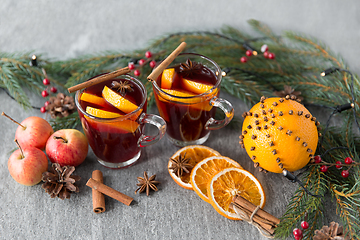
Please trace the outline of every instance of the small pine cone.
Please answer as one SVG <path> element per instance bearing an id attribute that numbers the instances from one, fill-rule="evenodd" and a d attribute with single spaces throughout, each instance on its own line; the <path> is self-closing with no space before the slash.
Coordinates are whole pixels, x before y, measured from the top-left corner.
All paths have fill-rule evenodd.
<path id="1" fill-rule="evenodd" d="M 342 226 L 339 226 L 339 224 L 335 222 L 331 222 L 329 226 L 323 226 L 323 228 L 319 230 L 315 230 L 315 234 L 313 238 L 315 240 L 349 240 L 349 237 L 344 235 L 346 234 L 344 232 Z"/>
<path id="2" fill-rule="evenodd" d="M 66 166 L 62 167 L 57 163 L 52 163 L 52 169 L 48 172 L 44 172 L 42 175 L 42 179 L 43 183 L 42 187 L 50 196 L 52 198 L 58 197 L 63 200 L 66 198 L 70 198 L 71 193 L 75 192 L 79 192 L 79 188 L 75 184 L 75 182 L 80 180 L 80 177 L 72 174 L 75 170 L 75 166 Z"/>
<path id="3" fill-rule="evenodd" d="M 46 110 L 50 113 L 52 118 L 61 117 L 59 118 L 68 116 L 76 110 L 75 102 L 73 97 L 69 96 L 66 96 L 66 95 L 62 93 L 58 93 L 56 97 L 50 97 L 49 102 L 51 103 L 50 104 L 46 106 Z"/>

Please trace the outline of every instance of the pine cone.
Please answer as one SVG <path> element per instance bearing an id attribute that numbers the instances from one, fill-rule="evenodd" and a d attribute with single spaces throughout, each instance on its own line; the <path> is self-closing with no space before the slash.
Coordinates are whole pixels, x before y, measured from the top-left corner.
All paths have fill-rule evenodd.
<path id="1" fill-rule="evenodd" d="M 315 240 L 347 240 L 349 239 L 348 235 L 346 238 L 342 226 L 339 226 L 339 224 L 335 222 L 331 222 L 330 225 L 331 226 L 323 226 L 323 228 L 319 230 L 315 230 L 315 234 L 313 238 Z"/>
<path id="2" fill-rule="evenodd" d="M 71 175 L 75 170 L 75 166 L 66 166 L 62 167 L 57 163 L 53 163 L 50 172 L 44 172 L 42 175 L 42 179 L 43 183 L 42 187 L 46 192 L 50 194 L 51 198 L 55 198 L 56 196 L 63 200 L 66 198 L 70 198 L 71 192 L 79 192 L 79 188 L 73 183 L 80 180 L 80 176 Z"/>
<path id="3" fill-rule="evenodd" d="M 49 101 L 50 103 L 46 106 L 46 110 L 50 112 L 52 118 L 60 117 L 65 117 L 69 115 L 75 111 L 76 109 L 74 98 L 70 96 L 66 96 L 66 95 L 62 93 L 58 93 L 56 97 L 50 97 Z"/>

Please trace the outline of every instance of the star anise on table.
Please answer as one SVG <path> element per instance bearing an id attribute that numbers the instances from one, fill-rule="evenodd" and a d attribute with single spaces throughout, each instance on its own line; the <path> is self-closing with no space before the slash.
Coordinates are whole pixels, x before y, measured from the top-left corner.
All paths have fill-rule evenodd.
<path id="1" fill-rule="evenodd" d="M 111 88 L 116 90 L 117 91 L 122 95 L 124 95 L 128 92 L 130 92 L 134 91 L 129 81 L 122 81 L 116 82 L 118 81 L 112 81 L 112 86 Z"/>
<path id="2" fill-rule="evenodd" d="M 57 163 L 52 163 L 52 169 L 48 172 L 44 172 L 42 175 L 42 179 L 43 183 L 42 187 L 50 196 L 52 198 L 58 197 L 63 200 L 66 198 L 70 198 L 71 193 L 75 192 L 79 192 L 79 188 L 73 183 L 80 180 L 80 176 L 71 175 L 75 170 L 75 166 L 66 166 L 62 167 Z"/>
<path id="3" fill-rule="evenodd" d="M 153 175 L 149 178 L 147 173 L 148 172 L 144 171 L 144 177 L 137 177 L 137 180 L 140 182 L 136 184 L 138 185 L 136 186 L 140 186 L 135 190 L 135 194 L 139 191 L 140 194 L 146 190 L 146 195 L 149 196 L 150 189 L 155 190 L 153 191 L 158 191 L 158 189 L 156 186 L 156 184 L 160 184 L 160 182 L 155 180 L 156 176 L 157 175 Z"/>
<path id="4" fill-rule="evenodd" d="M 180 73 L 182 73 L 182 75 L 186 77 L 189 76 L 193 75 L 195 73 L 199 72 L 201 69 L 202 65 L 199 63 L 194 62 L 189 59 L 187 59 L 186 63 L 181 63 L 180 66 Z"/>
<path id="5" fill-rule="evenodd" d="M 319 230 L 315 230 L 314 240 L 349 240 L 349 236 L 346 236 L 342 226 L 339 226 L 339 224 L 335 222 L 331 222 L 329 226 L 323 226 L 323 228 Z"/>
<path id="6" fill-rule="evenodd" d="M 277 96 L 282 97 L 286 97 L 288 94 L 290 97 L 294 96 L 298 99 L 303 100 L 303 98 L 301 95 L 300 97 L 301 93 L 300 91 L 295 91 L 291 86 L 285 85 L 284 86 L 284 90 L 280 91 L 276 91 L 273 93 Z"/>
<path id="7" fill-rule="evenodd" d="M 193 167 L 193 165 L 189 163 L 190 159 L 191 158 L 186 158 L 186 153 L 182 156 L 180 153 L 179 158 L 175 159 L 170 157 L 171 165 L 169 168 L 177 177 L 181 177 L 184 173 L 184 172 L 189 173 L 190 171 Z"/>

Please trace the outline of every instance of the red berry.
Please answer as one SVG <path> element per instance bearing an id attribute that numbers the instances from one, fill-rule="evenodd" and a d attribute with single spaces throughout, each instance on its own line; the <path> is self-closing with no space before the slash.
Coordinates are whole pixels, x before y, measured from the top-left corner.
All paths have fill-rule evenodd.
<path id="1" fill-rule="evenodd" d="M 247 56 L 252 56 L 252 51 L 251 50 L 247 50 L 246 53 Z"/>
<path id="2" fill-rule="evenodd" d="M 153 68 L 156 66 L 156 61 L 154 60 L 152 60 L 149 64 L 150 67 Z"/>
<path id="3" fill-rule="evenodd" d="M 268 53 L 268 58 L 271 59 L 275 59 L 275 54 L 273 53 Z"/>
<path id="4" fill-rule="evenodd" d="M 304 230 L 309 228 L 309 223 L 306 221 L 302 221 L 301 224 L 301 226 Z"/>
<path id="5" fill-rule="evenodd" d="M 135 69 L 135 66 L 133 62 L 129 62 L 128 64 L 128 68 L 131 70 Z"/>
<path id="6" fill-rule="evenodd" d="M 140 76 L 141 72 L 138 70 L 134 70 L 134 75 L 136 76 Z"/>
<path id="7" fill-rule="evenodd" d="M 261 46 L 261 52 L 263 52 L 263 53 L 267 51 L 268 51 L 268 46 L 265 44 Z"/>
<path id="8" fill-rule="evenodd" d="M 43 80 L 43 84 L 45 85 L 49 85 L 50 83 L 49 79 L 45 78 Z"/>
<path id="9" fill-rule="evenodd" d="M 317 155 L 314 157 L 315 163 L 320 163 L 322 160 L 320 156 L 321 155 Z"/>
<path id="10" fill-rule="evenodd" d="M 152 53 L 150 51 L 146 51 L 145 54 L 146 59 L 147 58 L 151 58 L 152 57 Z"/>
<path id="11" fill-rule="evenodd" d="M 240 60 L 242 63 L 245 63 L 249 60 L 245 57 L 241 57 Z"/>
<path id="12" fill-rule="evenodd" d="M 327 172 L 329 167 L 325 165 L 324 165 L 320 167 L 320 171 L 325 173 L 326 172 Z"/>
<path id="13" fill-rule="evenodd" d="M 344 161 L 346 165 L 347 164 L 352 164 L 353 163 L 353 159 L 350 157 L 346 157 Z"/>
<path id="14" fill-rule="evenodd" d="M 44 107 L 47 107 L 50 103 L 51 102 L 47 101 L 44 103 Z"/>
<path id="15" fill-rule="evenodd" d="M 46 97 L 50 94 L 46 91 L 48 90 L 43 90 L 41 94 L 42 94 L 43 97 Z"/>
<path id="16" fill-rule="evenodd" d="M 342 167 L 343 166 L 337 164 L 341 164 L 343 163 L 341 161 L 337 161 L 336 163 L 337 165 L 336 166 L 337 169 L 341 169 Z"/>
<path id="17" fill-rule="evenodd" d="M 40 110 L 43 114 L 44 113 L 46 112 L 46 108 L 44 106 L 40 108 Z"/>
<path id="18" fill-rule="evenodd" d="M 298 228 L 295 228 L 293 231 L 294 238 L 298 240 L 298 239 L 302 239 L 303 235 L 302 230 Z"/>
<path id="19" fill-rule="evenodd" d="M 56 93 L 57 92 L 57 88 L 55 87 L 51 87 L 50 91 L 53 93 Z"/>
<path id="20" fill-rule="evenodd" d="M 346 178 L 349 177 L 349 171 L 347 170 L 343 170 L 341 173 L 342 177 Z"/>
<path id="21" fill-rule="evenodd" d="M 267 51 L 266 50 L 263 54 L 265 58 L 268 58 L 269 52 Z"/>
<path id="22" fill-rule="evenodd" d="M 145 62 L 145 60 L 143 59 L 141 59 L 138 61 L 139 65 L 143 65 Z"/>

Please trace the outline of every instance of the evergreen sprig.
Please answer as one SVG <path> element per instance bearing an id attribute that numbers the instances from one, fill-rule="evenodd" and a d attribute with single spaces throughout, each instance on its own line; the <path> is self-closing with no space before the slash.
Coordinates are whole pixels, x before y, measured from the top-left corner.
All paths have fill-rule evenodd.
<path id="1" fill-rule="evenodd" d="M 229 26 L 213 32 L 207 31 L 182 32 L 166 35 L 152 41 L 148 48 L 126 53 L 116 52 L 108 52 L 97 55 L 89 55 L 65 61 L 48 61 L 40 57 L 39 67 L 29 67 L 29 54 L 12 54 L 0 53 L 0 87 L 5 88 L 23 107 L 29 107 L 28 98 L 22 88 L 26 88 L 38 93 L 43 89 L 42 82 L 43 75 L 41 68 L 46 70 L 52 81 L 67 88 L 82 82 L 101 73 L 115 70 L 125 66 L 130 62 L 136 62 L 143 57 L 146 50 L 151 50 L 155 55 L 155 60 L 159 61 L 164 58 L 183 41 L 187 42 L 187 46 L 184 52 L 195 52 L 206 56 L 216 61 L 226 74 L 222 83 L 222 90 L 240 99 L 249 105 L 255 104 L 261 96 L 272 97 L 275 91 L 283 90 L 285 85 L 291 86 L 297 91 L 301 91 L 305 106 L 317 106 L 335 110 L 336 106 L 354 101 L 356 114 L 352 115 L 349 111 L 342 113 L 332 113 L 344 119 L 341 128 L 326 128 L 316 154 L 324 154 L 323 160 L 328 163 L 334 163 L 349 156 L 359 163 L 358 151 L 360 144 L 353 128 L 355 117 L 359 117 L 359 103 L 354 96 L 360 96 L 360 84 L 358 76 L 349 74 L 345 61 L 334 53 L 324 44 L 315 38 L 289 31 L 280 36 L 276 35 L 266 24 L 251 19 L 249 23 L 259 34 L 255 36 Z M 351 176 L 345 179 L 341 177 L 338 170 L 332 167 L 325 173 L 321 172 L 319 165 L 310 164 L 301 175 L 301 180 L 306 188 L 313 193 L 324 197 L 318 198 L 309 195 L 303 188 L 299 187 L 291 199 L 276 231 L 276 237 L 284 238 L 290 235 L 293 228 L 298 226 L 306 215 L 311 227 L 303 233 L 309 238 L 314 234 L 315 229 L 320 229 L 324 224 L 324 198 L 330 198 L 337 207 L 337 214 L 348 233 L 354 239 L 358 239 L 360 230 L 360 218 L 359 214 L 360 202 L 359 165 L 351 167 Z M 267 44 L 270 50 L 276 54 L 276 58 L 272 60 L 266 59 L 260 54 L 254 56 L 245 64 L 238 60 L 245 55 L 244 43 L 249 44 L 255 49 L 260 50 L 262 44 Z M 55 129 L 76 127 L 80 121 L 76 112 L 65 118 L 58 118 L 51 121 Z M 152 70 L 147 64 L 141 67 L 140 80 L 144 83 L 148 93 L 148 104 L 152 104 L 154 100 L 151 84 L 145 78 Z M 347 70 L 324 77 L 320 77 L 320 72 L 330 67 L 335 67 Z"/>

